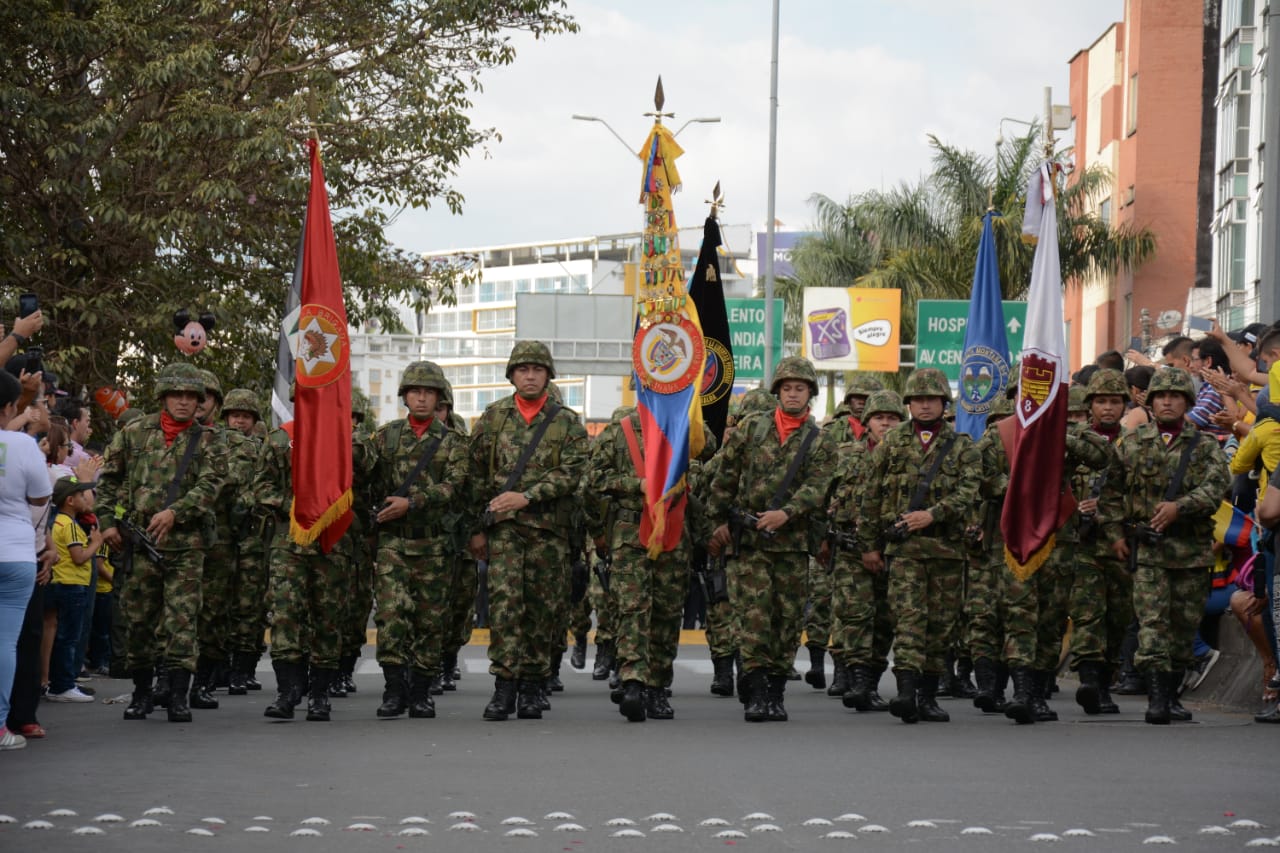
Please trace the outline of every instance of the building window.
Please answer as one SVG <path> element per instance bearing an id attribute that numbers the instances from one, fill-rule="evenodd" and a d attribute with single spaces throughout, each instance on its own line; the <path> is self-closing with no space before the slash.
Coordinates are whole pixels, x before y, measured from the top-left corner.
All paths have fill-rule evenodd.
<path id="1" fill-rule="evenodd" d="M 1098 211 L 1098 215 L 1101 222 L 1106 226 L 1110 226 L 1111 222 L 1111 212 L 1112 204 L 1111 199 L 1109 196 L 1100 203 Z"/>
<path id="2" fill-rule="evenodd" d="M 502 309 L 479 311 L 475 312 L 475 331 L 494 331 L 502 329 L 514 329 L 515 322 L 514 309 Z"/>
<path id="3" fill-rule="evenodd" d="M 1138 92 L 1138 73 L 1130 76 L 1127 107 L 1126 126 L 1126 135 L 1136 132 L 1137 126 Z"/>
<path id="4" fill-rule="evenodd" d="M 589 288 L 588 279 L 586 275 L 574 275 L 572 278 L 572 292 L 582 294 L 589 293 Z"/>

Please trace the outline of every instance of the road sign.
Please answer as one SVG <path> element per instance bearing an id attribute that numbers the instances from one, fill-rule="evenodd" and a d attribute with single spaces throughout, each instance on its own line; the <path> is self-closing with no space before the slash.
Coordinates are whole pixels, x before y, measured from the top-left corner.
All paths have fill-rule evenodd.
<path id="1" fill-rule="evenodd" d="M 965 333 L 970 304 L 969 300 L 921 300 L 917 302 L 916 350 L 915 363 L 917 367 L 937 367 L 952 381 L 959 381 Z M 1007 340 L 1012 361 L 1016 361 L 1022 347 L 1027 302 L 1022 301 L 1002 301 Z"/>
<path id="2" fill-rule="evenodd" d="M 731 343 L 735 365 L 735 383 L 762 381 L 764 377 L 764 352 L 765 344 L 764 327 L 765 299 L 725 298 L 731 335 Z M 784 301 L 775 297 L 773 339 L 773 359 L 775 364 L 781 357 L 783 346 Z"/>

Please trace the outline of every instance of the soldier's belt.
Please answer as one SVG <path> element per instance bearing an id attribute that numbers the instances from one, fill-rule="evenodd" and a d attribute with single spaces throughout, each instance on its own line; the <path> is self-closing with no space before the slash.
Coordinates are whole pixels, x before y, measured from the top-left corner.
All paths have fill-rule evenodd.
<path id="1" fill-rule="evenodd" d="M 635 524 L 640 523 L 643 517 L 643 511 L 624 509 L 615 509 L 614 514 L 615 520 Z"/>

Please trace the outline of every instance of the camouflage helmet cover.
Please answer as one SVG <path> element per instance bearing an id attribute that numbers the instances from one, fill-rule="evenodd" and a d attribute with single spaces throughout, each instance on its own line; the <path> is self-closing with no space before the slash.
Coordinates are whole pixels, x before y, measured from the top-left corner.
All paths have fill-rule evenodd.
<path id="1" fill-rule="evenodd" d="M 787 380 L 798 380 L 806 382 L 810 389 L 811 396 L 817 396 L 818 388 L 816 371 L 811 362 L 801 356 L 788 356 L 780 361 L 776 367 L 770 388 L 770 392 L 776 395 L 781 384 Z"/>
<path id="2" fill-rule="evenodd" d="M 220 382 L 216 375 L 213 372 L 206 369 L 202 369 L 199 371 L 205 386 L 206 393 L 212 393 L 221 405 L 224 398 Z"/>
<path id="3" fill-rule="evenodd" d="M 753 413 L 774 411 L 777 407 L 777 400 L 771 393 L 762 388 L 753 388 L 743 396 L 740 406 L 740 416 L 745 416 Z"/>
<path id="4" fill-rule="evenodd" d="M 440 402 L 447 404 L 451 409 L 455 406 L 451 384 L 447 379 L 443 379 L 443 387 L 439 390 L 441 391 Z"/>
<path id="5" fill-rule="evenodd" d="M 1085 386 L 1072 384 L 1068 390 L 1068 413 L 1082 413 L 1088 411 L 1088 402 L 1086 396 L 1086 390 Z"/>
<path id="6" fill-rule="evenodd" d="M 945 375 L 938 368 L 923 368 L 915 370 L 908 378 L 902 396 L 904 401 L 909 401 L 914 397 L 942 397 L 947 403 L 952 401 L 950 385 Z"/>
<path id="7" fill-rule="evenodd" d="M 442 392 L 447 385 L 443 371 L 438 364 L 428 361 L 418 361 L 410 364 L 403 371 L 397 394 L 402 397 L 410 388 L 418 387 Z"/>
<path id="8" fill-rule="evenodd" d="M 256 394 L 249 389 L 237 388 L 227 393 L 223 405 L 224 415 L 233 411 L 243 411 L 251 414 L 257 419 L 262 419 L 261 411 Z"/>
<path id="9" fill-rule="evenodd" d="M 194 392 L 202 402 L 206 396 L 206 384 L 201 370 L 189 364 L 181 362 L 174 362 L 163 368 L 157 378 L 156 383 L 156 398 L 162 400 L 167 393 L 182 392 Z"/>
<path id="10" fill-rule="evenodd" d="M 896 392 L 889 390 L 877 390 L 869 394 L 863 411 L 862 420 L 865 424 L 873 414 L 893 414 L 905 421 L 907 414 L 900 397 Z"/>
<path id="11" fill-rule="evenodd" d="M 868 397 L 875 392 L 885 390 L 882 382 L 873 376 L 863 373 L 856 373 L 847 388 L 844 398 L 846 400 L 853 396 L 861 396 Z"/>
<path id="12" fill-rule="evenodd" d="M 520 341 L 515 344 L 510 355 L 506 370 L 506 377 L 509 381 L 515 368 L 520 365 L 531 364 L 543 366 L 548 370 L 548 379 L 554 379 L 556 375 L 552 356 L 547 345 L 540 341 Z"/>
<path id="13" fill-rule="evenodd" d="M 1157 392 L 1174 392 L 1183 394 L 1186 398 L 1189 405 L 1194 405 L 1196 396 L 1194 386 L 1188 372 L 1182 368 L 1172 367 L 1166 367 L 1158 370 L 1150 381 L 1147 391 L 1147 400 L 1150 401 Z"/>
<path id="14" fill-rule="evenodd" d="M 1012 416 L 1014 412 L 1013 400 L 1005 394 L 999 394 L 991 402 L 988 414 L 990 416 L 1001 417 Z"/>
<path id="15" fill-rule="evenodd" d="M 1090 404 L 1095 396 L 1118 395 L 1128 400 L 1129 392 L 1123 373 L 1114 369 L 1100 369 L 1094 373 L 1085 389 L 1085 405 Z"/>

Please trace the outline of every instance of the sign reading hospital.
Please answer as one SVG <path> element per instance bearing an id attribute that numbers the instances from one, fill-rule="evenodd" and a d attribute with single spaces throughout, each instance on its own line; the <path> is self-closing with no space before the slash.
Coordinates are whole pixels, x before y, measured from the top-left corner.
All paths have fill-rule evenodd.
<path id="1" fill-rule="evenodd" d="M 725 302 L 731 336 L 731 344 L 735 368 L 734 375 L 735 383 L 764 381 L 764 360 L 765 338 L 764 331 L 765 299 L 726 298 Z M 780 359 L 783 347 L 784 300 L 775 297 L 773 317 L 773 342 L 774 364 Z"/>
<path id="2" fill-rule="evenodd" d="M 917 367 L 932 367 L 940 369 L 950 381 L 960 381 L 965 335 L 970 303 L 966 300 L 921 300 L 917 302 L 916 352 L 915 363 Z M 1009 353 L 1016 360 L 1022 348 L 1027 303 L 1020 301 L 1002 301 L 1002 307 Z"/>
<path id="3" fill-rule="evenodd" d="M 895 372 L 899 366 L 900 291 L 895 289 L 865 288 L 804 288 L 803 293 L 803 313 L 802 322 L 805 356 L 810 359 L 818 370 L 857 370 Z"/>

